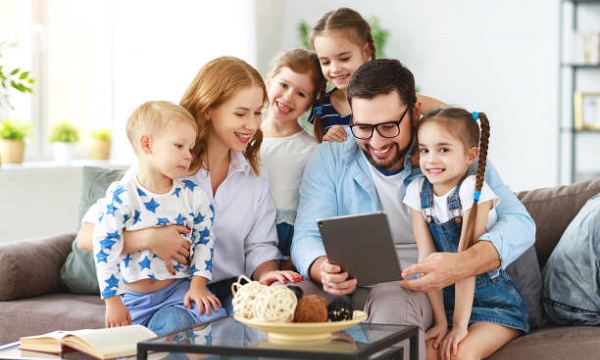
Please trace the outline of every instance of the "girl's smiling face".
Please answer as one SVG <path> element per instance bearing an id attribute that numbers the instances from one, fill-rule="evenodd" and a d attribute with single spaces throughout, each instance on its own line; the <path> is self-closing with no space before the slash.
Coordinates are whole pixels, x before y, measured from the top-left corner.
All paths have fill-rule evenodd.
<path id="1" fill-rule="evenodd" d="M 368 43 L 366 43 L 362 46 L 357 45 L 351 38 L 350 30 L 325 30 L 314 38 L 314 47 L 319 58 L 323 74 L 327 80 L 335 85 L 339 89 L 345 91 L 353 74 L 358 67 L 370 59 L 371 53 Z"/>
<path id="2" fill-rule="evenodd" d="M 260 127 L 264 102 L 263 90 L 258 86 L 251 86 L 238 91 L 225 102 L 209 110 L 207 116 L 212 126 L 211 138 L 229 149 L 241 152 L 245 151 L 256 132 Z"/>
<path id="3" fill-rule="evenodd" d="M 314 100 L 315 86 L 312 81 L 311 73 L 309 72 L 303 74 L 295 72 L 288 67 L 282 67 L 279 72 L 267 80 L 267 84 L 268 94 L 270 102 L 269 107 L 269 115 L 275 119 L 280 121 L 284 121 L 288 120 L 295 121 L 305 112 L 309 109 Z"/>
<path id="4" fill-rule="evenodd" d="M 442 124 L 433 121 L 424 123 L 419 127 L 418 134 L 418 139 L 420 156 L 419 160 L 421 171 L 434 186 L 434 190 L 436 195 L 440 196 L 445 194 L 457 185 L 460 180 L 466 173 L 470 165 L 476 161 L 478 154 L 478 147 L 467 147 L 463 141 L 449 132 Z"/>

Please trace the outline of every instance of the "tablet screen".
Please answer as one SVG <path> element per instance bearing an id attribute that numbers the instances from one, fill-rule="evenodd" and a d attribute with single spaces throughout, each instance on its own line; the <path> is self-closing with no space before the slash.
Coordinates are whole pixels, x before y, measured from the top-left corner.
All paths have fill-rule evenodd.
<path id="1" fill-rule="evenodd" d="M 356 278 L 359 286 L 373 285 L 378 283 L 401 280 L 401 269 L 395 248 L 386 214 L 382 212 L 364 214 L 340 216 L 316 220 L 329 261 L 334 264 L 338 265 L 352 277 Z"/>

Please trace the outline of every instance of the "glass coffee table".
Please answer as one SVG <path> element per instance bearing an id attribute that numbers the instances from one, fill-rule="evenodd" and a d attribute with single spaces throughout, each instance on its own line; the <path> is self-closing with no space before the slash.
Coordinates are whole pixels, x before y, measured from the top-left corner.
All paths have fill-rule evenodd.
<path id="1" fill-rule="evenodd" d="M 266 332 L 246 326 L 232 318 L 228 317 L 219 319 L 138 343 L 138 360 L 146 360 L 152 354 L 168 352 L 175 358 L 180 358 L 175 354 L 181 354 L 183 359 L 194 358 L 182 354 L 205 354 L 202 359 L 221 359 L 234 357 L 238 359 L 265 357 L 270 358 L 303 359 L 401 359 L 404 349 L 398 344 L 408 339 L 410 346 L 410 360 L 418 360 L 418 327 L 411 325 L 396 325 L 361 323 L 342 331 L 333 333 L 331 339 L 317 342 L 305 341 L 273 342 L 269 340 Z"/>

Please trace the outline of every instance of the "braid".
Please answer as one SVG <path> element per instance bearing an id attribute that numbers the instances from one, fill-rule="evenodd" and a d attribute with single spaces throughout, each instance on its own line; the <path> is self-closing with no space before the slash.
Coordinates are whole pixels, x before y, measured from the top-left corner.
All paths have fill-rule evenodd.
<path id="1" fill-rule="evenodd" d="M 476 186 L 475 190 L 480 192 L 483 185 L 484 177 L 486 167 L 487 155 L 489 143 L 490 129 L 489 122 L 485 113 L 479 113 L 481 131 L 480 146 L 479 161 L 476 178 Z"/>
<path id="2" fill-rule="evenodd" d="M 318 143 L 321 143 L 325 134 L 324 127 L 321 119 L 321 115 L 317 114 L 315 110 L 315 115 L 313 123 L 313 134 Z M 316 106 L 321 106 L 324 102 L 326 94 L 327 82 L 324 78 L 320 85 L 320 89 L 318 91 L 318 96 Z"/>
<path id="3" fill-rule="evenodd" d="M 475 192 L 476 194 L 480 194 L 483 184 L 486 165 L 490 131 L 489 122 L 485 113 L 479 113 L 479 117 L 481 128 L 481 133 L 480 137 L 478 166 L 476 175 Z M 478 208 L 479 195 L 476 195 L 472 206 L 467 224 L 463 224 L 466 226 L 465 235 L 465 240 L 459 251 L 462 251 L 467 249 L 475 243 L 474 235 Z"/>
<path id="4" fill-rule="evenodd" d="M 321 143 L 323 140 L 324 134 L 325 136 L 324 128 L 320 115 L 315 115 L 315 117 L 313 125 L 313 132 L 314 136 L 318 143 Z"/>

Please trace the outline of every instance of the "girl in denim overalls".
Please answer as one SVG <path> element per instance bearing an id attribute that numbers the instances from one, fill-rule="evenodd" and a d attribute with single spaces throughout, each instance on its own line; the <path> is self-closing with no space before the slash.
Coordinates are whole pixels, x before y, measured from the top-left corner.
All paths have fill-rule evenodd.
<path id="1" fill-rule="evenodd" d="M 417 243 L 420 261 L 435 251 L 446 252 L 458 252 L 466 249 L 488 229 L 492 227 L 496 220 L 495 206 L 500 201 L 483 180 L 485 171 L 489 134 L 489 125 L 485 113 L 471 113 L 459 108 L 443 108 L 428 114 L 419 123 L 417 136 L 419 144 L 420 166 L 425 178 L 416 179 L 408 187 L 404 201 L 411 209 L 414 235 Z M 516 285 L 504 269 L 491 272 L 462 280 L 442 290 L 428 293 L 434 316 L 434 325 L 426 332 L 427 359 L 474 358 L 485 358 L 509 341 L 529 331 L 528 308 Z M 476 175 L 468 175 L 469 166 L 475 163 L 479 159 Z M 479 132 L 478 119 L 481 123 L 481 137 Z"/>

